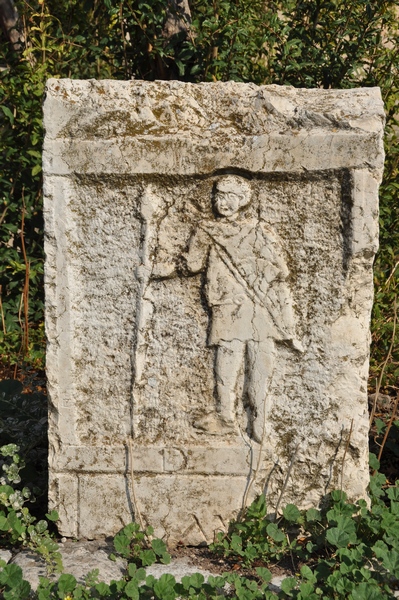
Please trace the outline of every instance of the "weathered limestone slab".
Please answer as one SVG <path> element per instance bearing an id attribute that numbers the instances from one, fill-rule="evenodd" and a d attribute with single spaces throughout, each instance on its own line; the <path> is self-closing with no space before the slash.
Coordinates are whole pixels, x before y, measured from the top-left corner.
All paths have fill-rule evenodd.
<path id="1" fill-rule="evenodd" d="M 99 570 L 98 580 L 109 584 L 113 580 L 117 580 L 122 579 L 126 572 L 127 562 L 119 557 L 114 561 L 110 560 L 110 556 L 114 551 L 113 545 L 102 541 L 91 541 L 79 542 L 67 540 L 59 544 L 59 548 L 65 573 L 73 575 L 81 585 L 84 582 L 88 574 L 95 569 Z M 33 590 L 36 590 L 39 584 L 40 577 L 48 577 L 48 574 L 45 561 L 39 554 L 29 550 L 21 550 L 15 555 L 10 562 L 20 567 L 23 572 L 23 578 L 29 582 Z M 49 578 L 53 581 L 58 580 L 60 574 L 52 574 Z"/>
<path id="2" fill-rule="evenodd" d="M 44 110 L 46 131 L 43 165 L 45 175 L 47 364 L 51 404 L 50 435 L 50 504 L 61 513 L 60 530 L 66 536 L 93 538 L 113 534 L 132 518 L 148 523 L 171 544 L 208 541 L 257 494 L 265 490 L 271 512 L 291 501 L 305 507 L 317 504 L 329 490 L 342 486 L 352 498 L 365 495 L 368 481 L 367 444 L 367 385 L 370 313 L 373 299 L 372 264 L 378 243 L 378 191 L 383 165 L 383 109 L 379 89 L 335 90 L 304 90 L 236 83 L 188 84 L 177 82 L 136 82 L 49 80 Z"/>

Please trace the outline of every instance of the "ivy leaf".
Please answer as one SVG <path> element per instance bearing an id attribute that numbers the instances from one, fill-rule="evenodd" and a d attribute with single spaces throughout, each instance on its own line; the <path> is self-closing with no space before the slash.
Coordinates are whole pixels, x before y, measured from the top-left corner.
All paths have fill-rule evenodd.
<path id="1" fill-rule="evenodd" d="M 341 490 L 333 490 L 331 493 L 331 498 L 332 498 L 334 502 L 338 502 L 345 501 L 347 500 L 347 496 L 345 492 Z"/>
<path id="2" fill-rule="evenodd" d="M 18 585 L 10 590 L 4 592 L 4 600 L 25 600 L 31 597 L 31 587 L 27 580 L 22 580 Z"/>
<path id="3" fill-rule="evenodd" d="M 46 513 L 46 515 L 45 515 L 47 519 L 54 522 L 58 521 L 59 517 L 59 515 L 57 511 L 56 510 L 52 510 L 50 513 Z"/>
<path id="4" fill-rule="evenodd" d="M 176 594 L 174 588 L 176 581 L 172 575 L 168 574 L 163 574 L 158 581 L 155 582 L 153 587 L 154 591 L 158 597 L 163 600 L 175 600 Z"/>
<path id="5" fill-rule="evenodd" d="M 356 586 L 352 591 L 350 596 L 351 600 L 381 600 L 382 596 L 381 591 L 375 584 L 374 586 L 370 585 L 370 582 L 363 582 Z"/>
<path id="6" fill-rule="evenodd" d="M 349 593 L 353 590 L 354 586 L 354 584 L 349 578 L 345 577 L 340 577 L 335 583 L 334 587 L 336 591 L 346 597 L 348 593 Z"/>
<path id="7" fill-rule="evenodd" d="M 22 570 L 18 565 L 12 564 L 7 564 L 4 568 L 0 573 L 0 585 L 6 585 L 12 588 L 17 586 L 21 583 L 23 579 L 23 575 Z"/>
<path id="8" fill-rule="evenodd" d="M 371 469 L 378 471 L 380 467 L 380 463 L 374 453 L 369 453 L 369 465 Z"/>
<path id="9" fill-rule="evenodd" d="M 314 508 L 311 508 L 306 511 L 306 520 L 309 522 L 321 521 L 322 516 L 320 511 Z"/>
<path id="10" fill-rule="evenodd" d="M 388 498 L 395 502 L 399 502 L 399 487 L 389 487 L 386 492 L 388 497 Z"/>
<path id="11" fill-rule="evenodd" d="M 36 164 L 32 169 L 31 173 L 32 177 L 36 176 L 37 174 L 41 172 L 42 168 L 41 164 Z"/>
<path id="12" fill-rule="evenodd" d="M 258 575 L 262 580 L 264 583 L 268 583 L 270 582 L 272 578 L 272 574 L 269 569 L 268 569 L 264 567 L 257 567 L 255 570 Z"/>
<path id="13" fill-rule="evenodd" d="M 198 573 L 195 573 L 190 576 L 189 581 L 190 586 L 196 589 L 200 589 L 203 584 L 205 580 L 203 575 Z"/>
<path id="14" fill-rule="evenodd" d="M 242 555 L 242 539 L 239 535 L 235 534 L 233 534 L 231 540 L 231 547 L 237 554 Z"/>
<path id="15" fill-rule="evenodd" d="M 343 529 L 336 527 L 328 529 L 326 533 L 326 538 L 329 543 L 334 546 L 338 548 L 346 547 L 350 543 L 351 539 L 350 534 Z"/>
<path id="16" fill-rule="evenodd" d="M 143 566 L 150 566 L 156 562 L 156 556 L 153 550 L 143 550 L 140 554 L 141 561 Z"/>
<path id="17" fill-rule="evenodd" d="M 313 583 L 309 582 L 305 582 L 307 583 L 301 583 L 299 587 L 300 594 L 300 598 L 308 600 L 311 596 L 312 592 L 314 592 L 314 587 Z"/>
<path id="18" fill-rule="evenodd" d="M 250 518 L 260 519 L 266 516 L 267 509 L 266 506 L 266 502 L 264 494 L 261 494 L 249 507 L 247 510 L 247 516 L 250 520 Z"/>
<path id="19" fill-rule="evenodd" d="M 146 578 L 146 572 L 144 568 L 138 568 L 135 574 L 135 579 L 138 581 L 144 581 Z"/>
<path id="20" fill-rule="evenodd" d="M 274 541 L 278 542 L 282 542 L 286 540 L 285 534 L 281 531 L 275 523 L 269 523 L 269 524 L 266 529 L 267 533 Z"/>
<path id="21" fill-rule="evenodd" d="M 158 539 L 153 539 L 151 542 L 151 546 L 155 553 L 160 556 L 161 555 L 166 551 L 166 545 L 162 540 L 157 538 Z"/>
<path id="22" fill-rule="evenodd" d="M 283 515 L 286 520 L 290 522 L 295 523 L 300 519 L 301 515 L 301 513 L 297 507 L 293 504 L 287 504 L 283 511 Z"/>
<path id="23" fill-rule="evenodd" d="M 100 596 L 106 596 L 106 594 L 110 595 L 110 586 L 103 582 L 100 582 L 94 586 L 97 591 L 99 592 Z"/>
<path id="24" fill-rule="evenodd" d="M 161 555 L 160 560 L 161 563 L 166 565 L 170 564 L 171 560 L 171 557 L 169 553 L 167 552 L 165 552 Z"/>
<path id="25" fill-rule="evenodd" d="M 19 535 L 25 531 L 25 528 L 21 520 L 19 519 L 14 511 L 13 511 L 9 513 L 8 517 L 8 521 L 10 525 Z"/>
<path id="26" fill-rule="evenodd" d="M 76 579 L 73 575 L 67 574 L 62 574 L 59 579 L 58 582 L 58 590 L 59 594 L 66 596 L 67 595 L 71 592 L 73 592 L 75 588 L 77 583 Z"/>
<path id="27" fill-rule="evenodd" d="M 296 587 L 297 583 L 298 583 L 296 578 L 292 577 L 288 577 L 281 582 L 281 590 L 286 594 L 291 595 L 291 591 Z"/>
<path id="28" fill-rule="evenodd" d="M 137 566 L 135 563 L 132 563 L 128 564 L 128 576 L 132 578 L 136 576 L 137 572 Z"/>
<path id="29" fill-rule="evenodd" d="M 303 565 L 300 570 L 301 576 L 311 582 L 315 582 L 317 579 L 317 578 L 310 568 L 306 565 Z"/>
<path id="30" fill-rule="evenodd" d="M 376 556 L 380 559 L 382 564 L 384 568 L 388 570 L 394 577 L 399 578 L 399 552 L 394 549 L 389 549 L 385 543 L 380 540 L 373 546 L 373 550 Z"/>
<path id="31" fill-rule="evenodd" d="M 139 600 L 140 595 L 139 592 L 138 582 L 136 580 L 132 580 L 127 583 L 127 584 L 124 589 L 124 593 L 130 598 L 134 600 Z"/>

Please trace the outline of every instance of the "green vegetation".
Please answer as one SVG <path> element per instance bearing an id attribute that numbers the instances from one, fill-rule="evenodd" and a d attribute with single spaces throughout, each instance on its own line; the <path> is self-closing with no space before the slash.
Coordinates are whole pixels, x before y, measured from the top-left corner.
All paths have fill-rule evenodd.
<path id="1" fill-rule="evenodd" d="M 257 499 L 247 510 L 240 521 L 231 524 L 227 534 L 219 534 L 212 548 L 214 553 L 250 570 L 248 576 L 233 572 L 212 579 L 205 584 L 199 575 L 187 578 L 179 585 L 171 575 L 158 581 L 146 576 L 143 569 L 156 561 L 168 564 L 170 557 L 162 540 L 152 539 L 153 530 L 149 527 L 143 532 L 137 523 L 127 524 L 114 538 L 115 554 L 125 558 L 130 564 L 127 578 L 108 586 L 98 582 L 102 574 L 90 573 L 84 585 L 78 585 L 73 576 L 65 574 L 56 582 L 43 579 L 36 598 L 47 600 L 63 600 L 69 594 L 72 600 L 83 598 L 219 598 L 224 585 L 228 583 L 231 596 L 248 600 L 259 598 L 392 598 L 390 588 L 399 582 L 399 484 L 390 486 L 383 474 L 376 472 L 371 479 L 370 489 L 371 505 L 369 509 L 364 499 L 352 505 L 341 491 L 332 492 L 321 509 L 301 511 L 293 505 L 287 505 L 274 521 L 268 514 L 264 496 Z M 19 381 L 0 381 L 0 547 L 27 547 L 38 552 L 47 562 L 49 573 L 61 571 L 60 554 L 51 534 L 52 522 L 58 518 L 55 512 L 45 515 L 42 505 L 37 506 L 32 493 L 43 502 L 46 496 L 46 439 L 45 396 L 39 392 L 23 394 Z M 17 565 L 0 565 L 0 592 L 6 600 L 24 600 L 30 589 Z M 272 576 L 267 567 L 286 559 L 291 561 L 296 576 L 287 579 L 279 595 L 268 591 L 267 584 Z M 381 419 L 376 419 L 376 443 L 397 455 L 398 420 L 392 423 L 393 434 L 384 440 L 388 427 Z M 377 471 L 380 465 L 375 456 L 371 455 L 370 466 Z M 11 442 L 13 437 L 22 448 Z"/>
<path id="2" fill-rule="evenodd" d="M 55 510 L 46 515 L 46 519 L 37 521 L 25 505 L 32 500 L 31 490 L 26 486 L 20 487 L 21 480 L 20 471 L 24 469 L 25 464 L 18 453 L 19 449 L 14 443 L 0 447 L 0 465 L 3 473 L 0 479 L 0 548 L 5 542 L 11 546 L 22 545 L 39 553 L 46 561 L 49 572 L 60 572 L 62 568 L 61 556 L 59 552 L 57 543 L 51 538 L 48 528 L 48 521 L 58 521 L 58 514 Z"/>
<path id="3" fill-rule="evenodd" d="M 114 538 L 114 546 L 117 553 L 139 567 L 144 567 L 159 562 L 166 564 L 170 564 L 170 556 L 167 551 L 165 543 L 159 539 L 151 539 L 153 532 L 153 527 L 147 527 L 145 531 L 140 531 L 140 527 L 138 523 L 130 523 L 121 530 Z"/>
<path id="4" fill-rule="evenodd" d="M 48 475 L 47 470 L 48 450 L 47 427 L 47 399 L 45 394 L 37 389 L 37 382 L 35 390 L 30 393 L 23 393 L 23 384 L 16 380 L 2 380 L 0 384 L 0 446 L 17 445 L 24 460 L 24 466 L 19 465 L 21 476 L 39 501 L 39 507 L 38 516 L 42 516 L 46 510 L 43 505 L 47 505 L 47 483 Z M 30 380 L 28 373 L 24 385 L 34 385 Z"/>
<path id="5" fill-rule="evenodd" d="M 372 478 L 370 485 L 371 505 L 369 509 L 365 500 L 360 500 L 354 504 L 348 502 L 344 492 L 337 490 L 330 494 L 327 505 L 319 510 L 312 508 L 306 511 L 299 511 L 295 505 L 288 504 L 276 522 L 267 517 L 267 509 L 264 496 L 260 496 L 247 510 L 243 521 L 231 524 L 229 534 L 220 534 L 212 549 L 223 556 L 239 556 L 248 567 L 261 559 L 266 563 L 271 560 L 277 561 L 288 554 L 294 563 L 304 563 L 300 570 L 301 578 L 287 578 L 282 589 L 292 598 L 379 598 L 390 597 L 389 585 L 399 579 L 399 517 L 398 512 L 399 489 L 396 485 L 384 490 L 385 476 L 377 472 Z M 372 462 L 377 466 L 376 458 L 372 455 Z"/>
<path id="6" fill-rule="evenodd" d="M 398 291 L 399 203 L 397 124 L 398 82 L 398 0 L 355 0 L 350 5 L 342 0 L 280 0 L 264 4 L 263 0 L 193 0 L 189 3 L 191 14 L 174 14 L 182 26 L 175 34 L 165 32 L 165 23 L 176 8 L 171 0 L 72 1 L 39 0 L 32 3 L 21 0 L 16 2 L 21 17 L 16 26 L 24 41 L 14 47 L 3 38 L 0 50 L 0 152 L 2 159 L 0 194 L 0 355 L 6 364 L 25 363 L 41 368 L 44 360 L 43 301 L 43 247 L 41 147 L 43 137 L 41 107 L 47 77 L 98 78 L 176 78 L 188 81 L 236 80 L 310 87 L 328 87 L 380 86 L 387 111 L 386 147 L 387 159 L 384 180 L 381 190 L 381 246 L 375 269 L 376 299 L 373 316 L 372 383 L 392 392 L 399 374 L 398 341 L 395 299 Z"/>

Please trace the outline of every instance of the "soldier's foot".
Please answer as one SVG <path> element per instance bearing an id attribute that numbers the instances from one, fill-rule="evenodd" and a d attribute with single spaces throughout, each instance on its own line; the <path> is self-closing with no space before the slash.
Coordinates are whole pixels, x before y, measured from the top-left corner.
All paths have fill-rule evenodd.
<path id="1" fill-rule="evenodd" d="M 236 425 L 234 420 L 226 417 L 217 413 L 210 413 L 196 420 L 193 424 L 195 428 L 203 431 L 208 433 L 212 435 L 221 435 L 232 432 L 236 429 Z"/>

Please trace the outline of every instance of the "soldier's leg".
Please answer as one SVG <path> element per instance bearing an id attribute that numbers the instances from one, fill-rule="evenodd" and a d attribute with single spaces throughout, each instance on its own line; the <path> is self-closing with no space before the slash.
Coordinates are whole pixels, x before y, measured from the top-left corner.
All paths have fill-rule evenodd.
<path id="1" fill-rule="evenodd" d="M 233 422 L 235 417 L 236 390 L 239 373 L 244 360 L 245 352 L 245 343 L 239 340 L 232 340 L 232 341 L 220 343 L 217 347 L 215 365 L 216 387 L 218 403 L 217 406 L 217 411 L 224 422 Z"/>
<path id="2" fill-rule="evenodd" d="M 273 372 L 275 357 L 275 344 L 273 339 L 268 338 L 264 341 L 260 342 L 254 341 L 248 342 L 247 351 L 246 378 L 246 384 L 249 401 L 253 411 L 252 432 L 252 436 L 255 441 L 260 442 L 264 432 L 265 421 L 270 411 L 268 392 Z"/>

